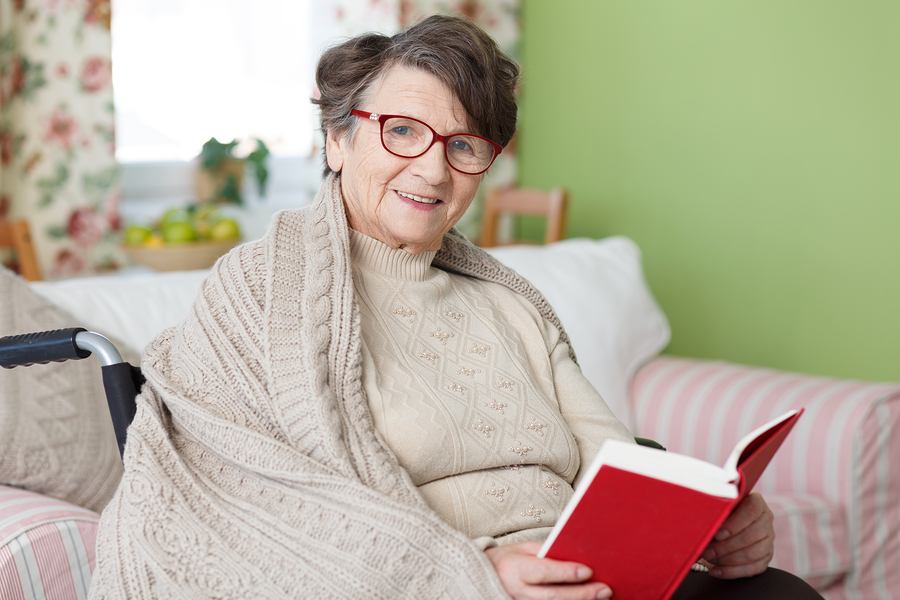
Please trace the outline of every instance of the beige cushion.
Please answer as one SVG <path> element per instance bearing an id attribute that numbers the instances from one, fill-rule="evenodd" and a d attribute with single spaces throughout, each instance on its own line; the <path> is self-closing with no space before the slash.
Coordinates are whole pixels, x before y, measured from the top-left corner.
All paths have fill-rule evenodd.
<path id="1" fill-rule="evenodd" d="M 111 498 L 121 476 L 122 468 L 106 403 L 99 360 L 92 355 L 89 359 L 0 370 L 0 483 L 55 497 L 99 513 Z M 80 325 L 73 317 L 32 292 L 24 280 L 5 269 L 0 269 L 0 336 L 63 328 Z M 134 364 L 140 359 L 124 348 L 123 357 Z"/>

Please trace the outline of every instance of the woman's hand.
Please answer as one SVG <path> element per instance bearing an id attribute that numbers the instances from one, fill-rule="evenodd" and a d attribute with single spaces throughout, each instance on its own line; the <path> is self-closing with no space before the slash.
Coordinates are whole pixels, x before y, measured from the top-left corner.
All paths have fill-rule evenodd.
<path id="1" fill-rule="evenodd" d="M 752 492 L 730 514 L 701 557 L 711 563 L 710 574 L 714 577 L 725 579 L 732 579 L 753 576 L 765 571 L 774 554 L 774 541 L 773 514 L 759 493 Z"/>
<path id="2" fill-rule="evenodd" d="M 585 600 L 604 599 L 612 597 L 612 590 L 603 583 L 587 582 L 593 572 L 586 566 L 576 563 L 537 558 L 536 555 L 542 545 L 537 542 L 525 542 L 517 544 L 488 548 L 485 552 L 495 568 L 508 594 L 515 600 Z"/>

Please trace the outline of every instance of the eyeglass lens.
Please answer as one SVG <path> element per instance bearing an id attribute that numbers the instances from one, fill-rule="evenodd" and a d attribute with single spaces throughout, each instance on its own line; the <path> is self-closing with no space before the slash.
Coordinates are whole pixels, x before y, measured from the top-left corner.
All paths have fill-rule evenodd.
<path id="1" fill-rule="evenodd" d="M 382 125 L 382 139 L 385 146 L 389 151 L 403 157 L 416 157 L 425 152 L 432 143 L 433 133 L 424 123 L 405 118 L 389 118 Z M 446 142 L 446 156 L 451 165 L 463 172 L 478 173 L 488 168 L 494 156 L 494 148 L 486 140 L 466 134 L 454 134 Z"/>

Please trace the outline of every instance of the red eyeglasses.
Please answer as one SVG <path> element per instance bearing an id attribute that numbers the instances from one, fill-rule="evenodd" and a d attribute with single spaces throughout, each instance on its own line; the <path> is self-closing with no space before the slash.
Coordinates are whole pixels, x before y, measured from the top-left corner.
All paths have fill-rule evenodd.
<path id="1" fill-rule="evenodd" d="M 358 117 L 376 121 L 380 124 L 382 146 L 390 153 L 403 158 L 415 158 L 426 153 L 436 141 L 443 142 L 447 161 L 453 169 L 466 174 L 476 175 L 485 172 L 502 150 L 501 146 L 484 137 L 468 133 L 453 134 L 448 136 L 439 134 L 427 124 L 417 119 L 399 115 L 378 114 L 352 109 L 351 114 Z"/>

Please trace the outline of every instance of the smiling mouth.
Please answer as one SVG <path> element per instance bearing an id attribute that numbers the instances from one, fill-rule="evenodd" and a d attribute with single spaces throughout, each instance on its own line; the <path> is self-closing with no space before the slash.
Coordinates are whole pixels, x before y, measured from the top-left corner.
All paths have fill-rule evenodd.
<path id="1" fill-rule="evenodd" d="M 402 197 L 412 200 L 419 203 L 428 204 L 435 204 L 441 201 L 435 198 L 428 198 L 419 196 L 405 192 L 397 191 L 395 192 Z"/>

